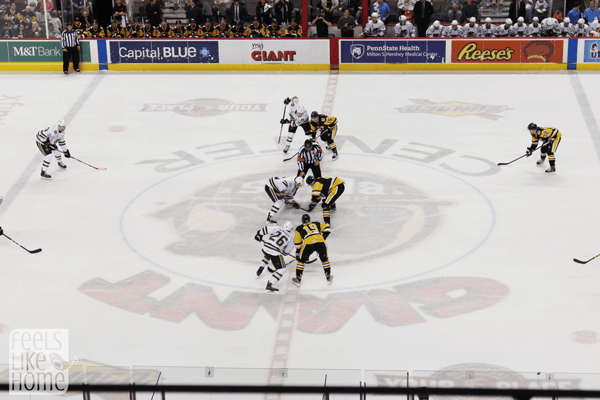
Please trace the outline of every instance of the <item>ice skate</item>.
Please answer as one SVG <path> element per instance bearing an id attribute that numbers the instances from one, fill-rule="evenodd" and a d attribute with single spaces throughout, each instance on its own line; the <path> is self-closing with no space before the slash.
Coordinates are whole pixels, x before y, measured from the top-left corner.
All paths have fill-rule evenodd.
<path id="1" fill-rule="evenodd" d="M 269 281 L 267 284 L 266 289 L 267 293 L 276 293 L 280 290 L 272 286 L 271 282 Z"/>

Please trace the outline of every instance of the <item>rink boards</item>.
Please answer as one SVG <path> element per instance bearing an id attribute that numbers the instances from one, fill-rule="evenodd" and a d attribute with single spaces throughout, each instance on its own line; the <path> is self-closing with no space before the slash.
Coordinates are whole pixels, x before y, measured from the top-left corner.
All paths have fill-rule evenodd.
<path id="1" fill-rule="evenodd" d="M 211 40 L 197 39 L 82 39 L 82 70 L 153 71 L 310 71 L 449 70 L 591 70 L 600 69 L 599 39 L 581 38 L 518 38 L 498 39 L 464 38 L 458 39 L 376 38 L 272 39 L 228 39 Z M 0 40 L 0 70 L 25 71 L 60 71 L 62 67 L 62 53 L 59 40 Z"/>

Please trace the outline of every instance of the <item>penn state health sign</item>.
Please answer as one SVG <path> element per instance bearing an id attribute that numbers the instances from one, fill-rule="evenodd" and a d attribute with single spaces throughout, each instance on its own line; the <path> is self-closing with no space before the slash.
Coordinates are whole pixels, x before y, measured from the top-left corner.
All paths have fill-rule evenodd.
<path id="1" fill-rule="evenodd" d="M 344 40 L 340 41 L 340 62 L 343 64 L 386 64 L 417 63 L 421 64 L 426 63 L 446 63 L 446 41 L 440 40 L 378 40 L 370 39 L 368 40 Z"/>

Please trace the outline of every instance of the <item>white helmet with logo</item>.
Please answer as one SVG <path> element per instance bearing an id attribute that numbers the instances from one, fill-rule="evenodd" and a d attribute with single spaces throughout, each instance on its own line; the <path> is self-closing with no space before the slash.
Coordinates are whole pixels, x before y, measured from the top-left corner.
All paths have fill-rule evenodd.
<path id="1" fill-rule="evenodd" d="M 304 185 L 304 179 L 302 177 L 298 176 L 299 177 L 296 177 L 294 182 L 296 187 L 300 187 Z"/>
<path id="2" fill-rule="evenodd" d="M 66 122 L 63 120 L 61 119 L 57 121 L 57 124 L 60 130 L 64 130 L 66 127 Z"/>

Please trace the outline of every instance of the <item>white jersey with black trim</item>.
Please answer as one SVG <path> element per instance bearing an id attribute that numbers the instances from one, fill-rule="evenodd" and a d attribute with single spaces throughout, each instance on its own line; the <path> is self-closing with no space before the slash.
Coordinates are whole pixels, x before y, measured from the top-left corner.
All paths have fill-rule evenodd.
<path id="1" fill-rule="evenodd" d="M 512 25 L 501 24 L 496 27 L 495 36 L 498 37 L 502 37 L 515 36 L 515 32 Z"/>
<path id="2" fill-rule="evenodd" d="M 60 132 L 58 125 L 53 125 L 43 130 L 39 131 L 36 136 L 36 141 L 42 144 L 46 144 L 48 143 L 54 145 L 60 145 L 63 152 L 67 150 L 65 138 L 66 129 Z"/>
<path id="3" fill-rule="evenodd" d="M 479 28 L 478 24 L 474 23 L 471 27 L 470 21 L 469 23 L 465 24 L 462 28 L 463 37 L 477 37 L 478 35 Z"/>
<path id="4" fill-rule="evenodd" d="M 426 34 L 426 36 L 429 37 L 442 37 L 443 33 L 443 28 L 441 25 L 437 28 L 433 25 L 432 25 L 427 29 Z"/>
<path id="5" fill-rule="evenodd" d="M 286 230 L 279 226 L 265 226 L 259 233 L 263 235 L 262 240 L 264 244 L 262 250 L 266 253 L 273 256 L 284 255 L 289 255 L 295 247 L 293 233 Z"/>
<path id="6" fill-rule="evenodd" d="M 541 29 L 541 25 L 538 23 L 536 27 L 533 23 L 529 25 L 527 32 L 527 36 L 534 37 L 540 37 L 541 35 L 542 30 Z"/>
<path id="7" fill-rule="evenodd" d="M 522 22 L 520 26 L 518 22 L 513 25 L 513 29 L 515 36 L 520 37 L 528 36 L 527 35 L 528 29 L 528 25 Z"/>
<path id="8" fill-rule="evenodd" d="M 398 37 L 416 37 L 416 32 L 415 32 L 413 24 L 407 21 L 406 21 L 404 25 L 400 23 L 396 24 L 394 28 L 395 36 Z"/>
<path id="9" fill-rule="evenodd" d="M 570 23 L 568 24 L 564 23 L 559 24 L 557 28 L 558 36 L 567 37 L 573 36 L 574 29 L 574 25 Z"/>
<path id="10" fill-rule="evenodd" d="M 284 198 L 290 198 L 290 199 L 294 197 L 298 189 L 295 185 L 295 178 L 281 177 L 274 177 L 270 178 L 267 184 L 273 189 L 277 192 L 284 194 Z"/>
<path id="11" fill-rule="evenodd" d="M 462 37 L 463 35 L 462 27 L 461 27 L 457 25 L 451 25 L 444 28 L 443 32 L 443 36 L 446 37 Z"/>
<path id="12" fill-rule="evenodd" d="M 578 24 L 574 26 L 572 37 L 573 36 L 578 37 L 585 37 L 590 36 L 590 32 L 589 28 L 587 24 L 583 24 L 585 25 L 581 26 Z"/>
<path id="13" fill-rule="evenodd" d="M 488 27 L 487 23 L 484 24 L 479 26 L 478 32 L 478 36 L 481 37 L 493 37 L 495 36 L 496 26 L 490 23 Z"/>
<path id="14" fill-rule="evenodd" d="M 367 37 L 381 37 L 385 36 L 386 31 L 386 27 L 384 23 L 383 23 L 379 18 L 375 24 L 371 19 L 365 26 L 364 31 L 364 36 Z"/>
<path id="15" fill-rule="evenodd" d="M 290 104 L 290 109 L 289 113 L 290 119 L 290 124 L 292 127 L 296 127 L 308 122 L 309 122 L 309 116 L 307 110 L 300 116 L 298 115 L 299 101 L 295 96 Z"/>

